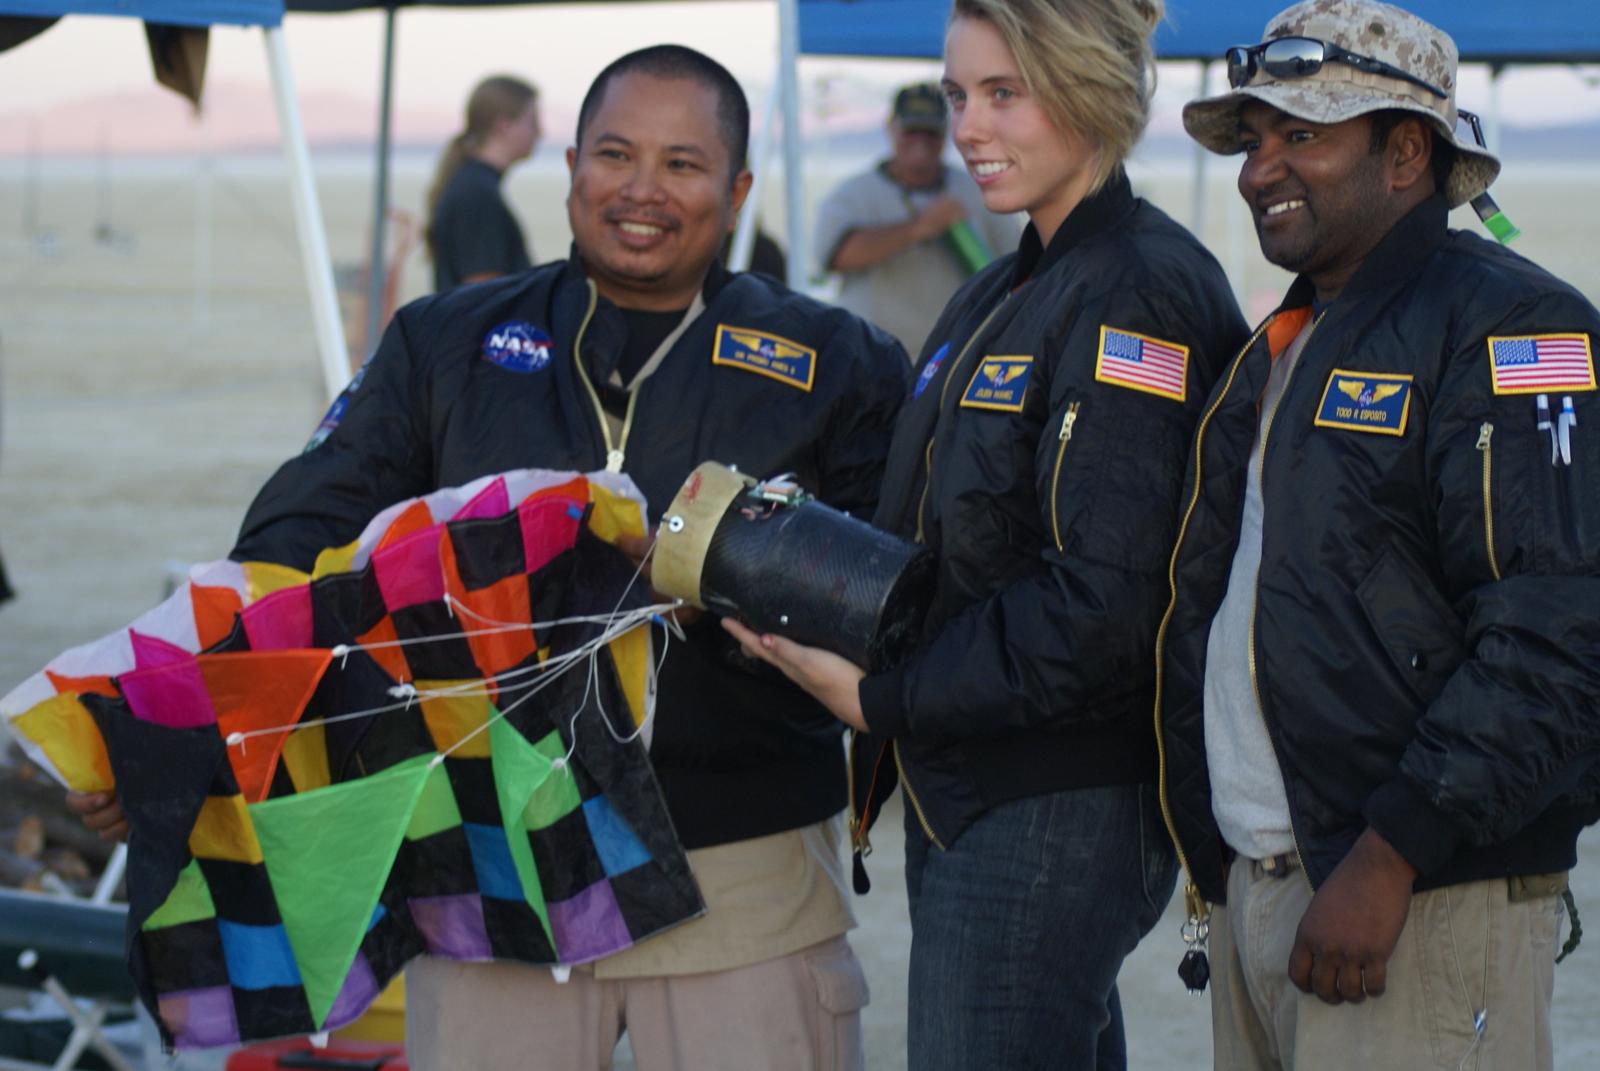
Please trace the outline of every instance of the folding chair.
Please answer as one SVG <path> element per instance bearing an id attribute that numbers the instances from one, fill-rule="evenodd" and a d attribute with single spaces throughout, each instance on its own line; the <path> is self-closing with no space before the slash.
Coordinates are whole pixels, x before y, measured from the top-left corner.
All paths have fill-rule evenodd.
<path id="1" fill-rule="evenodd" d="M 52 1065 L 0 1056 L 0 1071 L 70 1071 L 86 1050 L 92 1048 L 116 1071 L 134 1071 L 134 1067 L 103 1033 L 106 1015 L 114 1005 L 131 1005 L 138 998 L 125 962 L 126 905 L 108 902 L 125 868 L 126 845 L 119 845 L 93 897 L 89 900 L 0 889 L 0 985 L 43 991 L 60 1007 L 74 1027 L 64 1047 Z M 86 1009 L 80 1002 L 80 997 L 91 1000 Z"/>

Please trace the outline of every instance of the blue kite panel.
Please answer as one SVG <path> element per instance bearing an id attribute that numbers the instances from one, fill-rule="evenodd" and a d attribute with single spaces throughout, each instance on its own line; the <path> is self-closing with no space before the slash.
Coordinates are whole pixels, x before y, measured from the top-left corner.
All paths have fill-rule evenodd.
<path id="1" fill-rule="evenodd" d="M 0 16 L 59 17 L 69 15 L 95 15 L 134 18 L 150 23 L 188 26 L 229 25 L 252 26 L 279 26 L 284 14 L 284 0 L 0 0 Z"/>
<path id="2" fill-rule="evenodd" d="M 1600 19 L 1595 16 L 1595 0 L 1542 0 L 1534 5 L 1521 0 L 1402 0 L 1401 6 L 1449 32 L 1466 60 L 1489 62 L 1600 62 Z M 944 29 L 951 5 L 949 0 L 799 0 L 800 51 L 806 54 L 937 58 L 942 54 Z M 1284 0 L 1236 0 L 1222 5 L 1212 0 L 1167 0 L 1167 19 L 1156 33 L 1157 53 L 1165 59 L 1216 59 L 1231 45 L 1257 42 L 1269 18 L 1290 5 Z"/>

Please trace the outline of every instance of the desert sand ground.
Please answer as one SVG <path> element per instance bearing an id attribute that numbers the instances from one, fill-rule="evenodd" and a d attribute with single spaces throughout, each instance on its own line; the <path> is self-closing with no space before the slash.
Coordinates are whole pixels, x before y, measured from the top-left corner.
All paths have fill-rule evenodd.
<path id="1" fill-rule="evenodd" d="M 19 598 L 0 609 L 0 694 L 62 650 L 121 626 L 159 599 L 170 566 L 223 556 L 248 500 L 277 462 L 300 448 L 325 406 L 282 170 L 270 159 L 212 161 L 209 227 L 198 227 L 205 173 L 195 161 L 113 162 L 108 201 L 90 163 L 44 161 L 30 235 L 20 162 L 0 160 L 0 548 Z M 1518 248 L 1600 300 L 1600 212 L 1593 200 L 1600 164 L 1512 168 L 1495 191 L 1526 234 Z M 1122 988 L 1134 1068 L 1171 1069 L 1209 1064 L 1208 1002 L 1188 997 L 1172 972 L 1182 951 L 1173 908 L 1124 969 Z M 868 969 L 874 999 L 864 1018 L 871 1069 L 904 1067 L 904 968 L 908 943 L 895 812 L 884 815 L 872 863 L 875 891 L 857 905 L 862 924 L 854 939 Z M 1561 1069 L 1600 1067 L 1600 947 L 1584 947 L 1556 972 L 1556 1063 Z M 1224 161 L 1213 166 L 1205 237 L 1235 276 L 1252 318 L 1269 309 L 1287 277 L 1261 262 L 1231 192 L 1231 173 Z M 364 257 L 369 184 L 363 160 L 318 159 L 319 191 L 335 260 L 352 265 Z M 508 190 L 541 259 L 565 254 L 564 179 L 553 159 L 514 172 Z M 1189 184 L 1178 168 L 1135 167 L 1135 184 L 1179 219 L 1189 216 Z M 1588 831 L 1574 883 L 1584 919 L 1600 921 L 1600 832 Z M 417 212 L 428 162 L 411 159 L 396 175 L 395 203 Z M 418 255 L 405 266 L 403 295 L 420 294 L 430 273 Z M 809 182 L 812 200 L 828 186 L 826 173 Z M 775 188 L 767 218 L 782 220 Z M 1455 225 L 1476 227 L 1468 212 Z"/>

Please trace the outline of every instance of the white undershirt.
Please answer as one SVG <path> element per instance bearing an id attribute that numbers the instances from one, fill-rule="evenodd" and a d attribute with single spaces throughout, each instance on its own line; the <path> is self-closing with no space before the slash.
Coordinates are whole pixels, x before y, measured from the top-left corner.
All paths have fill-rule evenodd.
<path id="1" fill-rule="evenodd" d="M 1230 572 L 1227 591 L 1209 632 L 1204 680 L 1204 732 L 1212 795 L 1212 810 L 1224 841 L 1243 856 L 1260 859 L 1295 851 L 1295 845 L 1283 780 L 1258 701 L 1250 668 L 1250 625 L 1256 609 L 1256 591 L 1262 553 L 1262 450 L 1264 434 L 1282 398 L 1288 379 L 1310 334 L 1310 320 L 1273 364 L 1260 405 L 1260 422 L 1248 466 L 1247 486 L 1239 542 Z"/>

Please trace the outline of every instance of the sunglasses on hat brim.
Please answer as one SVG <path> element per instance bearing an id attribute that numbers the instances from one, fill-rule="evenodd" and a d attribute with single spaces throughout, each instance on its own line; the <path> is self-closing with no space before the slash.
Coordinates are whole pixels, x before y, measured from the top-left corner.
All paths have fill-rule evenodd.
<path id="1" fill-rule="evenodd" d="M 1233 46 L 1224 53 L 1230 88 L 1244 88 L 1260 71 L 1280 80 L 1293 80 L 1314 76 L 1326 62 L 1340 63 L 1368 73 L 1399 79 L 1424 89 L 1442 99 L 1449 99 L 1445 91 L 1401 69 L 1376 59 L 1351 52 L 1336 44 L 1306 37 L 1282 37 L 1253 46 Z"/>

